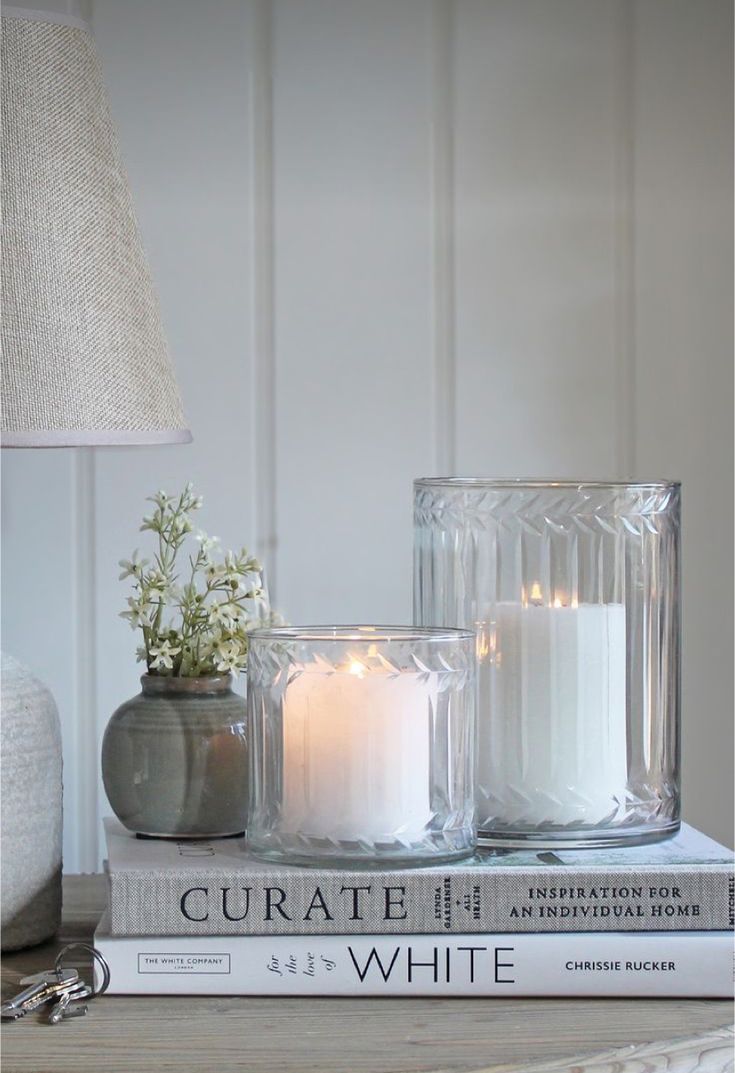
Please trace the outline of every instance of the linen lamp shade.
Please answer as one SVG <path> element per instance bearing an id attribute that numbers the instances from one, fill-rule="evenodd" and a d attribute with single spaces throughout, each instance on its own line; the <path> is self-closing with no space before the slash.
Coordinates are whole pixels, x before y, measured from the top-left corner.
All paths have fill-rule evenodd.
<path id="1" fill-rule="evenodd" d="M 83 21 L 67 16 L 4 7 L 2 14 L 3 241 L 2 258 L 3 320 L 3 398 L 1 440 L 3 447 L 39 447 L 188 442 L 191 438 L 186 423 L 111 118 L 93 40 Z"/>

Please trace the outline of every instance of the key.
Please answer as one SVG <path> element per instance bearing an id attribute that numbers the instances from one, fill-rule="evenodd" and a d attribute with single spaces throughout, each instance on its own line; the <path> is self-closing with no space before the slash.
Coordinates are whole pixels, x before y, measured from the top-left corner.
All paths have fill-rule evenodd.
<path id="1" fill-rule="evenodd" d="M 67 969 L 53 969 L 28 975 L 20 979 L 20 984 L 28 984 L 54 981 L 52 982 L 60 981 L 74 982 L 79 979 L 79 975 L 76 969 L 69 968 Z"/>
<path id="2" fill-rule="evenodd" d="M 77 989 L 78 984 L 60 983 L 48 983 L 43 990 L 25 1002 L 22 1007 L 23 1011 L 27 1013 L 37 1009 L 48 1002 L 58 999 L 71 990 Z"/>
<path id="3" fill-rule="evenodd" d="M 23 1016 L 26 1012 L 26 1004 L 34 998 L 45 991 L 47 984 L 41 982 L 37 982 L 27 987 L 11 999 L 0 1006 L 0 1017 L 3 1019 L 16 1019 Z"/>
<path id="4" fill-rule="evenodd" d="M 41 980 L 32 984 L 17 996 L 8 1005 L 10 1009 L 0 1008 L 4 1017 L 10 1017 L 14 1019 L 38 1008 L 54 998 L 77 986 L 78 976 L 76 980 L 63 979 L 59 980 L 54 973 L 47 973 L 47 981 Z"/>
<path id="5" fill-rule="evenodd" d="M 27 985 L 21 992 L 0 1006 L 0 1016 L 4 1019 L 14 1019 L 23 1015 L 25 1004 L 47 988 L 50 982 L 63 982 L 67 984 L 78 979 L 78 973 L 72 969 L 62 970 L 60 976 L 53 970 L 46 972 L 38 973 L 22 978 L 20 982 Z"/>
<path id="6" fill-rule="evenodd" d="M 76 1005 L 84 999 L 92 996 L 92 989 L 87 985 L 82 983 L 62 995 L 52 1008 L 49 1017 L 49 1024 L 59 1024 L 62 1020 L 74 1017 L 84 1016 L 88 1010 L 88 1005 Z"/>
<path id="7" fill-rule="evenodd" d="M 86 1015 L 88 1011 L 88 1005 L 86 1004 L 78 1006 L 71 1002 L 68 1007 L 64 1009 L 61 1019 L 64 1020 L 71 1018 L 81 1017 Z M 58 1021 L 54 1021 L 50 1023 L 58 1023 Z"/>
<path id="8" fill-rule="evenodd" d="M 8 1002 L 0 1007 L 0 1017 L 4 1020 L 12 1020 L 20 1018 L 25 1014 L 22 1008 L 18 1008 L 12 1007 Z"/>
<path id="9" fill-rule="evenodd" d="M 82 1006 L 78 1005 L 85 999 L 93 996 L 92 988 L 81 982 L 71 990 L 64 993 L 58 1001 L 53 1006 L 49 1016 L 49 1023 L 54 1024 L 60 1023 L 61 1020 L 86 1014 L 88 1008 L 86 1004 Z"/>

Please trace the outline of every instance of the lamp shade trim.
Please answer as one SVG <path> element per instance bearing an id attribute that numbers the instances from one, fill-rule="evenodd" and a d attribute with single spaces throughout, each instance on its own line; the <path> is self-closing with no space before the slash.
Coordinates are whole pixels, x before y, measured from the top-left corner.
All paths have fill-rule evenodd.
<path id="1" fill-rule="evenodd" d="M 90 32 L 89 24 L 81 18 L 66 13 L 47 11 L 36 9 L 28 9 L 11 6 L 2 6 L 2 18 L 8 18 L 19 19 L 65 26 L 72 26 L 83 31 Z"/>
<path id="2" fill-rule="evenodd" d="M 0 432 L 0 446 L 4 448 L 44 448 L 67 447 L 184 444 L 192 441 L 192 433 L 187 429 L 135 430 L 25 430 L 6 432 Z"/>

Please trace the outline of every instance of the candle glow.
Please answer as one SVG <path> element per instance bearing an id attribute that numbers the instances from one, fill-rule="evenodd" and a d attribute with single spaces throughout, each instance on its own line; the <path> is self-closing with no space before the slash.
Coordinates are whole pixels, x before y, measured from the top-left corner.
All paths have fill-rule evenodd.
<path id="1" fill-rule="evenodd" d="M 430 710 L 436 699 L 436 686 L 416 670 L 401 670 L 382 657 L 372 645 L 363 659 L 352 656 L 338 666 L 316 661 L 300 666 L 288 685 L 283 702 L 284 749 L 282 823 L 284 830 L 300 831 L 311 837 L 338 837 L 347 841 L 386 840 L 398 836 L 408 839 L 419 837 L 430 820 Z"/>

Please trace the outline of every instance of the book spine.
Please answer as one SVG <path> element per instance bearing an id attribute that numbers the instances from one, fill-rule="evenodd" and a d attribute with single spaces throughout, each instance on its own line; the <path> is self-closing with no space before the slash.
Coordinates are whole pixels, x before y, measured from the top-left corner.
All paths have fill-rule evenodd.
<path id="1" fill-rule="evenodd" d="M 732 994 L 732 939 L 728 933 L 676 933 L 528 935 L 413 936 L 401 939 L 382 936 L 279 937 L 117 938 L 98 932 L 94 943 L 110 967 L 112 994 L 186 994 L 316 996 L 532 996 L 725 998 Z"/>
<path id="2" fill-rule="evenodd" d="M 733 927 L 735 892 L 732 870 L 724 865 L 626 870 L 512 869 L 362 873 L 331 871 L 251 874 L 198 871 L 184 875 L 172 871 L 110 872 L 111 932 L 115 935 L 221 935 L 486 933 L 726 930 Z"/>

